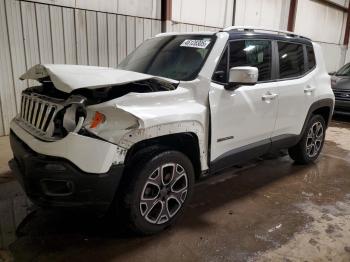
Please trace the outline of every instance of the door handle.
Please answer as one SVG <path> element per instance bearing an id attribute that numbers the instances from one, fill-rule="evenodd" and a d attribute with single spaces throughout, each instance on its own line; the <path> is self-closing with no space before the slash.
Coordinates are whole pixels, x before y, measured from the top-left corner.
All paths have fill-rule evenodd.
<path id="1" fill-rule="evenodd" d="M 304 88 L 304 93 L 309 94 L 310 94 L 317 88 L 315 87 L 311 87 L 309 84 L 308 86 Z"/>
<path id="2" fill-rule="evenodd" d="M 262 101 L 268 102 L 268 103 L 272 100 L 276 99 L 277 97 L 279 95 L 274 93 L 268 92 L 262 96 Z"/>

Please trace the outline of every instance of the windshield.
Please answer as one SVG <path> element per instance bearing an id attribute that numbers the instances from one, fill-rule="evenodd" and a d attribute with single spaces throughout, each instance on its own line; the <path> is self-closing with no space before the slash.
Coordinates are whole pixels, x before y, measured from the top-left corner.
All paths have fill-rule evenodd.
<path id="1" fill-rule="evenodd" d="M 337 71 L 336 76 L 350 76 L 350 63 L 345 65 L 342 68 Z"/>
<path id="2" fill-rule="evenodd" d="M 171 36 L 166 36 L 153 38 L 146 41 L 122 61 L 118 68 L 126 70 L 149 74 L 173 79 L 178 80 L 186 80 L 186 81 L 195 79 L 203 65 L 215 41 L 215 37 L 210 35 L 173 35 Z"/>

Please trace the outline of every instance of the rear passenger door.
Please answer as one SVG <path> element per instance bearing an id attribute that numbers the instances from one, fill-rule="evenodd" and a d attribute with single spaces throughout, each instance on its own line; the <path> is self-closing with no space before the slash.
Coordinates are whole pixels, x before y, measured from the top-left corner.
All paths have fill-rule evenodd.
<path id="1" fill-rule="evenodd" d="M 308 46 L 303 44 L 277 41 L 275 50 L 278 54 L 276 63 L 278 80 L 277 85 L 277 92 L 279 99 L 277 118 L 274 132 L 272 136 L 273 141 L 286 136 L 287 135 L 299 135 L 307 115 L 308 110 L 314 101 L 314 93 L 316 87 L 313 78 L 313 70 L 315 67 L 315 59 L 312 46 Z"/>

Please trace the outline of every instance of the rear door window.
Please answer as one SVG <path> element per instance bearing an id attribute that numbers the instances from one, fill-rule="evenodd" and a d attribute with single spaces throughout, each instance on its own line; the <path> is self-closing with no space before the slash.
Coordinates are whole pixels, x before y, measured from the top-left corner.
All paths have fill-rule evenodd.
<path id="1" fill-rule="evenodd" d="M 229 67 L 248 66 L 257 67 L 259 71 L 259 75 L 258 80 L 259 82 L 263 81 L 267 81 L 271 80 L 272 54 L 271 41 L 267 40 L 244 40 L 240 41 L 234 41 L 230 42 Z"/>
<path id="2" fill-rule="evenodd" d="M 279 60 L 279 73 L 280 79 L 291 78 L 302 76 L 305 72 L 303 45 L 299 44 L 283 42 L 278 42 Z"/>

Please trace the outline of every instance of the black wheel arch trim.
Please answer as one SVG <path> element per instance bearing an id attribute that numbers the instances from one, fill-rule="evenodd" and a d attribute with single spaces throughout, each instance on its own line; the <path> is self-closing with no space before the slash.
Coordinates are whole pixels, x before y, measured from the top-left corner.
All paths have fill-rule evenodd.
<path id="1" fill-rule="evenodd" d="M 311 105 L 309 109 L 302 129 L 300 134 L 300 138 L 302 136 L 307 126 L 307 125 L 313 114 L 313 113 L 319 109 L 324 108 L 328 108 L 329 110 L 329 114 L 328 119 L 325 119 L 326 124 L 326 128 L 327 128 L 329 123 L 330 123 L 333 113 L 334 109 L 334 100 L 330 98 L 325 98 L 327 99 L 322 99 L 315 102 Z"/>
<path id="2" fill-rule="evenodd" d="M 291 134 L 280 135 L 275 137 L 272 137 L 271 140 L 272 143 L 271 150 L 283 149 L 284 148 L 289 148 L 296 145 L 301 140 L 309 122 L 311 118 L 317 110 L 324 108 L 328 108 L 329 110 L 329 114 L 328 119 L 325 119 L 326 127 L 327 129 L 327 127 L 330 122 L 331 121 L 334 109 L 334 103 L 333 99 L 329 98 L 319 100 L 313 103 L 310 107 L 307 114 L 301 131 L 299 135 Z"/>
<path id="3" fill-rule="evenodd" d="M 192 132 L 181 132 L 179 133 L 174 133 L 151 138 L 139 141 L 133 145 L 129 148 L 126 156 L 124 164 L 127 166 L 133 161 L 133 157 L 137 152 L 142 150 L 146 153 L 153 151 L 159 147 L 163 149 L 170 149 L 177 150 L 181 152 L 187 156 L 191 161 L 193 165 L 195 172 L 196 176 L 199 176 L 201 172 L 200 149 L 199 140 L 198 136 Z"/>

